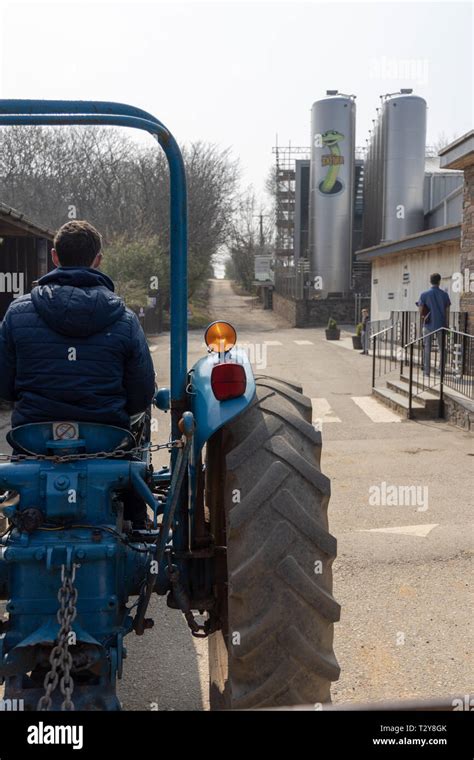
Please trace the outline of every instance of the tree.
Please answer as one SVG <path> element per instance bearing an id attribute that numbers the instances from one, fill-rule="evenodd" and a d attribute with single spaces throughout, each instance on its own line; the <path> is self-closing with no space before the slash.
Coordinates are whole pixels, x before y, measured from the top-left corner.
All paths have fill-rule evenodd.
<path id="1" fill-rule="evenodd" d="M 170 266 L 167 259 L 169 248 L 169 178 L 166 158 L 155 144 L 139 145 L 123 130 L 107 127 L 32 127 L 14 126 L 0 128 L 0 196 L 3 201 L 50 228 L 57 228 L 71 218 L 85 218 L 100 230 L 109 249 L 128 273 L 128 258 L 147 256 L 152 249 L 160 259 L 156 264 L 164 283 Z M 212 260 L 228 239 L 236 202 L 239 173 L 238 162 L 232 158 L 229 151 L 212 144 L 198 141 L 182 148 L 188 183 L 189 292 L 191 296 L 197 286 L 212 274 Z M 130 274 L 129 282 L 142 282 L 141 289 L 146 291 L 148 287 L 145 274 L 137 267 Z M 131 291 L 120 270 L 114 269 L 130 296 Z"/>
<path id="2" fill-rule="evenodd" d="M 444 148 L 457 139 L 458 135 L 454 135 L 449 139 L 448 135 L 443 131 L 439 133 L 437 138 L 433 146 L 435 153 L 437 154 Z"/>
<path id="3" fill-rule="evenodd" d="M 148 296 L 156 296 L 160 294 L 164 308 L 168 308 L 169 302 L 169 258 L 160 247 L 159 239 L 155 236 L 130 241 L 123 237 L 117 237 L 105 248 L 102 268 L 115 282 L 117 292 L 131 308 L 137 309 L 146 305 Z"/>
<path id="4" fill-rule="evenodd" d="M 251 290 L 255 277 L 255 255 L 270 253 L 270 246 L 273 234 L 273 216 L 267 214 L 265 208 L 258 204 L 253 188 L 249 188 L 241 197 L 234 218 L 228 248 L 232 262 L 227 269 L 228 272 L 232 271 L 237 281 L 242 284 L 245 289 Z"/>

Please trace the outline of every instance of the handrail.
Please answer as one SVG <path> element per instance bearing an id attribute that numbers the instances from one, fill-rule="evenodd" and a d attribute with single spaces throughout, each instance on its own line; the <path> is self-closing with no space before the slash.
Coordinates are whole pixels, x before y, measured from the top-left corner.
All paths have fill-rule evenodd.
<path id="1" fill-rule="evenodd" d="M 406 348 L 413 344 L 441 331 L 445 331 L 450 333 L 454 333 L 466 337 L 470 338 L 474 338 L 474 335 L 465 333 L 464 332 L 447 327 L 442 327 L 422 335 L 406 344 L 404 344 L 404 348 Z"/>
<path id="2" fill-rule="evenodd" d="M 187 208 L 185 168 L 181 152 L 175 138 L 158 119 L 145 111 L 125 104 L 104 101 L 28 100 L 5 99 L 0 101 L 0 125 L 23 125 L 102 124 L 137 128 L 148 132 L 157 139 L 167 157 L 170 173 L 170 254 L 171 264 L 170 289 L 171 301 L 170 338 L 171 342 L 170 363 L 172 410 L 172 435 L 179 435 L 178 424 L 185 398 L 187 367 Z"/>
<path id="3" fill-rule="evenodd" d="M 375 388 L 376 372 L 376 361 L 378 357 L 377 354 L 377 341 L 380 336 L 385 334 L 397 327 L 399 323 L 394 321 L 393 323 L 373 334 L 368 337 L 372 343 L 372 387 Z M 392 346 L 393 342 L 393 334 L 389 339 Z M 389 362 L 389 366 L 391 365 L 392 359 L 390 356 Z M 384 367 L 386 364 L 386 358 L 384 355 Z M 386 339 L 382 338 L 381 340 L 383 343 Z"/>
<path id="4" fill-rule="evenodd" d="M 403 321 L 397 320 L 371 336 L 372 366 L 372 388 L 376 388 L 376 378 L 389 374 L 395 370 L 397 358 L 400 362 L 400 378 L 408 381 L 408 417 L 413 418 L 413 399 L 421 393 L 428 390 L 436 390 L 438 397 L 438 417 L 444 416 L 444 394 L 445 386 L 457 391 L 468 398 L 472 399 L 474 390 L 474 336 L 450 326 L 432 330 L 405 343 L 406 337 Z M 438 350 L 434 350 L 432 363 L 432 340 L 436 341 Z M 420 373 L 423 372 L 422 382 L 418 382 Z M 404 373 L 404 365 L 408 370 L 408 378 Z M 401 331 L 392 329 L 401 327 Z"/>
<path id="5" fill-rule="evenodd" d="M 472 389 L 472 343 L 467 343 L 465 338 L 473 340 L 474 336 L 450 327 L 444 326 L 418 337 L 404 346 L 404 350 L 409 352 L 409 375 L 408 412 L 409 418 L 413 418 L 413 397 L 424 391 L 434 390 L 435 385 L 438 386 L 438 415 L 441 419 L 444 415 L 444 397 L 445 385 L 457 391 L 468 398 L 471 397 L 468 391 Z M 432 335 L 436 335 L 439 349 L 439 367 L 436 369 L 436 358 L 433 372 L 438 378 L 434 385 L 430 384 L 431 366 L 431 339 Z M 418 351 L 422 346 L 421 360 L 418 352 L 417 378 L 420 364 L 423 368 L 423 381 L 420 392 L 414 393 L 414 349 L 416 345 Z M 457 376 L 447 375 L 449 357 L 451 350 L 456 358 L 456 362 L 461 361 L 461 367 L 456 370 L 460 374 Z M 462 353 L 453 351 L 456 345 L 462 346 Z M 452 346 L 452 341 L 447 341 L 447 336 L 451 336 L 455 339 Z M 467 361 L 467 371 L 463 365 Z M 455 344 L 458 337 L 460 344 Z M 425 352 L 429 352 L 427 359 Z M 428 378 L 426 386 L 424 380 Z"/>
<path id="6" fill-rule="evenodd" d="M 385 332 L 395 327 L 396 323 L 393 323 L 393 324 L 381 330 L 376 333 L 372 334 L 370 337 L 371 340 L 376 337 Z"/>

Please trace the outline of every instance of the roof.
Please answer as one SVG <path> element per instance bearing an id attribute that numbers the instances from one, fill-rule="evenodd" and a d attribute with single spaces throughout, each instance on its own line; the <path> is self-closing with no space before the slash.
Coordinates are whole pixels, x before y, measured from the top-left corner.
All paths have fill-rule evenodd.
<path id="1" fill-rule="evenodd" d="M 35 236 L 53 240 L 55 232 L 52 230 L 28 219 L 24 214 L 1 202 L 0 203 L 0 233 L 4 235 L 13 235 L 20 230 L 22 234 L 28 233 Z"/>
<path id="2" fill-rule="evenodd" d="M 474 164 L 474 130 L 471 130 L 444 148 L 439 152 L 441 168 L 458 169 L 462 169 Z"/>
<path id="3" fill-rule="evenodd" d="M 440 156 L 427 156 L 425 159 L 425 174 L 432 174 L 455 175 L 461 175 L 462 171 L 458 170 L 450 169 L 440 166 Z"/>
<path id="4" fill-rule="evenodd" d="M 461 239 L 461 223 L 456 223 L 422 231 L 398 240 L 379 244 L 375 246 L 357 251 L 356 256 L 359 261 L 367 261 L 403 252 L 408 252 L 412 250 L 419 250 L 423 248 L 429 248 L 450 241 L 455 242 Z"/>

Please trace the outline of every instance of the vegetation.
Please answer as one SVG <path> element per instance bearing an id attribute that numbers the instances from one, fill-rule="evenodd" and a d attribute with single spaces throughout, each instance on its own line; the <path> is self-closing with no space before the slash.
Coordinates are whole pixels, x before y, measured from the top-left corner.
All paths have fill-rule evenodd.
<path id="1" fill-rule="evenodd" d="M 162 151 L 152 142 L 148 145 L 134 140 L 126 130 L 107 127 L 34 127 L 12 126 L 1 129 L 0 150 L 0 196 L 4 202 L 45 226 L 54 230 L 72 218 L 86 219 L 96 226 L 104 238 L 104 270 L 114 279 L 118 292 L 132 309 L 146 306 L 148 297 L 159 295 L 166 314 L 169 307 L 169 189 L 167 161 Z M 203 322 L 207 308 L 203 301 L 207 296 L 207 279 L 213 276 L 213 261 L 227 253 L 226 276 L 234 281 L 239 292 L 252 293 L 256 254 L 270 254 L 273 240 L 275 176 L 272 169 L 265 185 L 271 199 L 269 209 L 259 205 L 252 187 L 239 194 L 239 167 L 228 151 L 215 145 L 198 141 L 182 147 L 188 186 L 188 233 L 189 247 L 188 280 L 192 316 L 190 321 Z"/>
<path id="2" fill-rule="evenodd" d="M 116 281 L 118 291 L 132 308 L 145 305 L 147 296 L 161 294 L 166 310 L 168 306 L 169 264 L 169 184 L 166 158 L 152 141 L 149 146 L 136 142 L 125 131 L 106 127 L 13 127 L 2 128 L 0 148 L 0 196 L 4 202 L 45 226 L 55 229 L 70 219 L 83 217 L 95 225 L 104 237 L 104 269 Z M 212 273 L 213 259 L 229 240 L 234 224 L 234 213 L 239 204 L 237 183 L 239 175 L 237 162 L 231 158 L 229 151 L 208 143 L 196 142 L 182 148 L 188 184 L 189 292 L 191 300 Z"/>
<path id="3" fill-rule="evenodd" d="M 255 278 L 255 255 L 270 254 L 273 235 L 273 217 L 265 212 L 265 209 L 258 205 L 254 190 L 250 187 L 238 200 L 229 233 L 227 246 L 230 256 L 226 264 L 226 277 L 236 282 L 240 290 L 250 294 L 253 290 L 253 285 Z"/>

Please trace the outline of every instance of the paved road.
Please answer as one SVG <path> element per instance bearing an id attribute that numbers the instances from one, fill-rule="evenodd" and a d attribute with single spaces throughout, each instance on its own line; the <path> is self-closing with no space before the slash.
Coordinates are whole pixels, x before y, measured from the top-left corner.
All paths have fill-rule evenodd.
<path id="1" fill-rule="evenodd" d="M 350 341 L 327 342 L 321 329 L 291 329 L 271 313 L 257 308 L 252 299 L 236 296 L 225 281 L 212 282 L 212 317 L 228 319 L 237 327 L 240 343 L 246 346 L 257 370 L 300 381 L 306 394 L 314 400 L 314 423 L 323 429 L 323 470 L 331 479 L 330 526 L 339 543 L 339 554 L 334 566 L 335 594 L 343 609 L 341 622 L 337 625 L 335 647 L 342 670 L 340 681 L 333 687 L 333 701 L 344 702 L 472 693 L 473 669 L 472 597 L 467 586 L 472 577 L 472 466 L 472 437 L 444 423 L 403 421 L 370 397 L 370 360 L 350 348 Z M 203 641 L 193 640 L 181 615 L 168 609 L 162 599 L 153 600 L 155 628 L 140 638 L 128 636 L 128 656 L 119 693 L 126 709 L 207 710 L 207 647 Z M 389 486 L 418 486 L 417 501 L 404 506 L 371 504 L 380 493 L 383 502 Z M 152 349 L 160 385 L 167 383 L 169 358 L 168 335 L 153 341 Z M 190 364 L 202 355 L 202 333 L 190 332 Z M 167 432 L 165 421 L 157 437 L 165 440 Z"/>
<path id="2" fill-rule="evenodd" d="M 231 320 L 254 362 L 255 369 L 301 381 L 306 394 L 313 399 L 315 423 L 323 428 L 323 470 L 331 479 L 330 527 L 339 544 L 339 555 L 334 567 L 335 593 L 343 609 L 341 622 L 337 625 L 335 647 L 342 670 L 340 681 L 332 688 L 334 702 L 374 700 L 470 693 L 474 672 L 471 657 L 474 642 L 470 622 L 473 601 L 467 586 L 472 576 L 472 523 L 469 475 L 472 470 L 472 437 L 444 423 L 401 421 L 398 416 L 370 397 L 370 360 L 351 349 L 351 341 L 327 342 L 322 329 L 291 329 L 271 312 L 256 308 L 253 299 L 236 296 L 226 281 L 212 282 L 212 317 Z M 198 708 L 198 694 L 205 694 L 207 673 L 205 647 L 193 642 L 196 656 L 172 686 L 171 694 L 181 695 L 181 707 Z M 417 503 L 405 506 L 370 506 L 369 489 L 375 500 L 377 486 L 383 497 L 383 485 L 419 486 Z M 165 335 L 158 340 L 154 357 L 160 381 L 166 378 L 169 352 Z M 181 653 L 190 637 L 169 615 L 165 619 L 166 630 L 175 630 L 174 644 Z M 202 355 L 202 333 L 194 332 L 189 335 L 190 363 Z M 164 708 L 170 698 L 169 689 L 161 702 Z M 400 528 L 406 532 L 380 532 Z"/>

